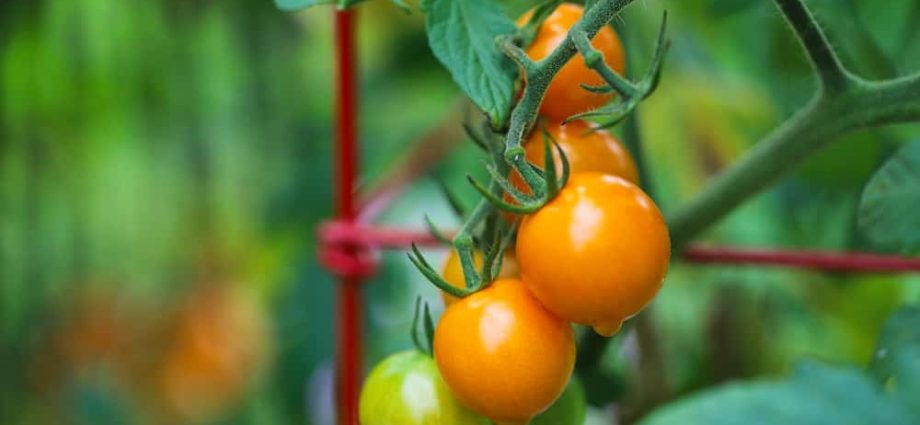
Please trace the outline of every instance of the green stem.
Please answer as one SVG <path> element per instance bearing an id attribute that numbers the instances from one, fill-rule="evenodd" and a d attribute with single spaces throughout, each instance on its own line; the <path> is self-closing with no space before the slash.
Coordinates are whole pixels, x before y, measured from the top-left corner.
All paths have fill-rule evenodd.
<path id="1" fill-rule="evenodd" d="M 624 144 L 631 154 L 633 158 L 637 168 L 640 185 L 648 196 L 654 200 L 656 198 L 652 179 L 645 158 L 644 150 L 641 141 L 641 135 L 640 118 L 638 113 L 634 112 L 627 117 L 623 124 L 623 136 Z"/>
<path id="2" fill-rule="evenodd" d="M 541 61 L 525 66 L 527 84 L 521 99 L 512 111 L 508 130 L 505 140 L 505 159 L 508 164 L 516 168 L 523 175 L 524 153 L 520 146 L 524 137 L 536 120 L 540 104 L 552 79 L 577 52 L 572 36 L 576 33 L 585 33 L 590 40 L 596 33 L 633 0 L 599 0 L 585 12 L 581 19 L 575 23 L 564 41 L 549 55 Z M 534 183 L 538 187 L 542 182 L 539 178 L 532 182 L 527 180 L 528 184 Z M 518 53 L 511 55 L 521 61 L 521 57 Z M 513 46 L 506 46 L 506 50 L 518 48 Z"/>
<path id="3" fill-rule="evenodd" d="M 774 0 L 788 22 L 794 30 L 805 50 L 814 70 L 817 74 L 823 90 L 835 92 L 844 90 L 851 81 L 852 76 L 843 66 L 820 27 L 802 0 Z"/>
<path id="4" fill-rule="evenodd" d="M 622 133 L 623 143 L 632 156 L 638 172 L 639 184 L 647 195 L 654 200 L 656 196 L 643 146 L 641 128 L 641 118 L 637 108 L 624 119 Z M 625 46 L 628 46 L 627 55 L 628 73 L 635 76 L 639 71 L 636 65 L 638 56 L 639 44 L 634 42 L 637 37 L 637 27 L 624 25 L 616 27 Z"/>
<path id="5" fill-rule="evenodd" d="M 584 32 L 576 32 L 572 36 L 577 49 L 583 57 L 586 65 L 600 75 L 603 80 L 618 93 L 625 98 L 632 98 L 638 96 L 639 92 L 638 88 L 618 75 L 604 62 L 604 57 L 602 53 L 591 45 L 590 39 Z"/>
<path id="6" fill-rule="evenodd" d="M 479 202 L 453 239 L 453 245 L 460 259 L 467 289 L 475 291 L 484 287 L 485 283 L 483 277 L 479 274 L 474 261 L 474 249 L 472 235 L 475 227 L 490 214 L 494 211 L 494 207 L 487 199 L 483 198 Z"/>
<path id="7" fill-rule="evenodd" d="M 752 148 L 735 164 L 720 174 L 698 195 L 668 217 L 673 251 L 678 252 L 703 230 L 719 220 L 736 207 L 777 180 L 820 148 L 854 130 L 900 122 L 920 121 L 920 74 L 908 77 L 880 82 L 859 82 L 843 93 L 819 95 L 802 111 L 781 125 Z"/>

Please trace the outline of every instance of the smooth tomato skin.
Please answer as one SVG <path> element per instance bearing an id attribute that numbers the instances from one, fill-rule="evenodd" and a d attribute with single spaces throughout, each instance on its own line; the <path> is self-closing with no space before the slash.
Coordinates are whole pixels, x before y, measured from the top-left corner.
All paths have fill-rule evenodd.
<path id="1" fill-rule="evenodd" d="M 571 173 L 591 172 L 596 171 L 621 177 L 634 184 L 638 184 L 638 170 L 630 153 L 612 134 L 605 130 L 598 130 L 592 131 L 592 125 L 585 121 L 577 120 L 562 126 L 559 122 L 548 122 L 543 124 L 547 131 L 556 141 L 565 154 L 568 161 Z M 526 159 L 544 169 L 545 163 L 543 132 L 536 127 L 524 144 Z M 561 158 L 554 148 L 553 155 L 557 173 L 561 174 L 562 168 Z"/>
<path id="2" fill-rule="evenodd" d="M 589 172 L 600 172 L 621 177 L 634 184 L 638 184 L 638 170 L 630 153 L 612 134 L 605 130 L 592 131 L 592 124 L 579 120 L 562 125 L 558 122 L 547 122 L 543 123 L 545 129 L 555 140 L 566 156 L 571 174 Z M 544 135 L 540 128 L 535 127 L 528 138 L 524 142 L 525 156 L 528 161 L 545 169 Z M 531 192 L 518 172 L 512 171 L 509 175 L 509 181 L 518 189 L 526 193 Z M 557 174 L 561 175 L 562 171 L 561 158 L 554 147 L 553 156 Z M 504 199 L 513 202 L 510 196 L 506 194 Z"/>
<path id="3" fill-rule="evenodd" d="M 465 288 L 466 285 L 459 256 L 456 250 L 452 249 L 449 253 L 442 267 L 442 277 L 453 286 L 459 288 Z M 514 256 L 513 250 L 508 249 L 504 254 L 501 269 L 497 278 L 518 277 L 519 273 L 517 262 Z M 484 256 L 479 250 L 474 250 L 474 263 L 478 271 L 482 267 Z M 446 307 L 459 299 L 442 291 L 441 295 Z"/>
<path id="4" fill-rule="evenodd" d="M 472 410 L 500 424 L 524 424 L 551 405 L 564 390 L 573 369 L 575 358 L 575 340 L 571 325 L 555 316 L 538 303 L 518 279 L 498 279 L 487 288 L 454 303 L 446 309 L 435 331 L 434 340 L 435 359 L 442 376 L 455 397 Z"/>
<path id="5" fill-rule="evenodd" d="M 592 124 L 579 120 L 563 125 L 557 122 L 547 122 L 543 124 L 548 133 L 552 136 L 565 154 L 568 161 L 571 174 L 587 172 L 600 172 L 621 177 L 632 183 L 637 184 L 639 179 L 637 167 L 630 153 L 612 134 L 605 130 L 591 131 Z M 544 134 L 539 128 L 535 128 L 524 142 L 525 156 L 528 161 L 545 169 Z M 525 193 L 531 193 L 520 174 L 512 170 L 509 174 L 509 180 L 515 188 Z M 557 172 L 560 176 L 562 172 L 561 157 L 553 147 L 553 156 Z M 502 197 L 507 203 L 516 204 L 515 200 L 506 192 Z M 508 221 L 513 221 L 514 215 L 510 213 L 502 213 Z"/>
<path id="6" fill-rule="evenodd" d="M 361 425 L 488 425 L 488 420 L 475 414 L 461 405 L 450 393 L 441 378 L 433 359 L 418 351 L 413 350 L 393 354 L 382 361 L 374 368 L 364 383 L 359 402 L 359 416 Z"/>
<path id="7" fill-rule="evenodd" d="M 538 300 L 548 309 L 564 320 L 590 325 L 601 335 L 609 336 L 618 331 L 622 321 L 635 314 L 651 301 L 660 288 L 667 271 L 670 254 L 669 234 L 664 219 L 652 200 L 638 187 L 621 178 L 600 173 L 574 173 L 561 192 L 536 213 L 526 216 L 521 223 L 516 244 L 516 251 L 523 281 Z"/>
<path id="8" fill-rule="evenodd" d="M 600 107 L 612 99 L 614 95 L 593 93 L 582 88 L 580 84 L 599 86 L 603 84 L 602 78 L 585 65 L 583 58 L 576 54 L 556 75 L 550 84 L 540 108 L 541 114 L 560 121 L 575 114 Z M 569 29 L 581 18 L 584 10 L 581 5 L 570 3 L 562 3 L 544 22 L 532 43 L 525 51 L 534 62 L 545 58 L 563 42 Z M 602 53 L 608 66 L 619 74 L 623 74 L 625 67 L 625 59 L 622 45 L 615 31 L 609 26 L 604 25 L 592 41 L 592 45 Z M 524 26 L 532 13 L 528 12 L 518 20 L 518 26 Z"/>
<path id="9" fill-rule="evenodd" d="M 529 425 L 583 425 L 585 420 L 587 407 L 587 400 L 584 388 L 577 376 L 574 373 L 564 391 L 556 401 L 545 411 L 541 413 L 532 420 Z"/>

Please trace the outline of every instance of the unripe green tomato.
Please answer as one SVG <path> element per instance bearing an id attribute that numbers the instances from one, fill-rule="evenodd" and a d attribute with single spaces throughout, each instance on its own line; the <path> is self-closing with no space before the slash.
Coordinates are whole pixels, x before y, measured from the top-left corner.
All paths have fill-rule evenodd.
<path id="1" fill-rule="evenodd" d="M 360 396 L 359 415 L 361 425 L 489 425 L 488 421 L 465 408 L 450 394 L 438 371 L 435 361 L 423 353 L 413 350 L 391 355 L 378 364 L 372 371 L 365 382 Z"/>
<path id="2" fill-rule="evenodd" d="M 536 417 L 531 421 L 530 425 L 581 425 L 585 422 L 587 404 L 585 391 L 583 386 L 577 376 L 573 374 L 563 393 L 560 396 L 548 409 Z"/>

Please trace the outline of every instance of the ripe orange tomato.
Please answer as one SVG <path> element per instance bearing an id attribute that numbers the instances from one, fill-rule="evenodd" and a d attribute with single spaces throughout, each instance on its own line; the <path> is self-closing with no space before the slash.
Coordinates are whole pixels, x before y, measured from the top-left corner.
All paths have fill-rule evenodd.
<path id="1" fill-rule="evenodd" d="M 584 121 L 574 121 L 565 125 L 555 122 L 544 123 L 545 128 L 556 141 L 565 154 L 569 164 L 571 174 L 586 172 L 600 172 L 621 177 L 634 184 L 638 184 L 638 173 L 637 168 L 630 154 L 610 132 L 603 130 L 591 131 L 592 124 Z M 544 133 L 536 127 L 524 144 L 527 161 L 544 168 Z M 518 172 L 512 171 L 509 175 L 509 180 L 515 188 L 525 193 L 531 192 Z M 561 158 L 554 148 L 553 153 L 557 173 L 561 175 L 562 169 Z M 503 198 L 507 203 L 515 204 L 514 200 L 506 193 Z M 509 213 L 504 213 L 509 222 L 515 218 Z"/>
<path id="2" fill-rule="evenodd" d="M 621 177 L 634 184 L 638 184 L 638 171 L 631 155 L 613 135 L 605 130 L 598 130 L 592 131 L 592 124 L 585 121 L 574 121 L 565 125 L 555 122 L 549 122 L 544 124 L 547 131 L 556 141 L 565 154 L 569 164 L 571 173 L 589 172 L 596 171 Z M 544 168 L 544 134 L 536 127 L 525 143 L 526 158 L 531 162 Z M 562 166 L 557 150 L 552 150 L 557 172 L 561 174 Z"/>
<path id="3" fill-rule="evenodd" d="M 600 107 L 612 99 L 613 95 L 593 93 L 582 88 L 580 84 L 598 86 L 603 84 L 602 78 L 584 64 L 584 60 L 579 54 L 566 63 L 553 79 L 545 95 L 540 110 L 541 114 L 561 121 L 575 114 Z M 562 3 L 544 22 L 532 43 L 526 50 L 527 55 L 534 61 L 543 59 L 564 41 L 568 31 L 582 15 L 584 10 L 580 4 Z M 622 76 L 625 68 L 624 52 L 619 38 L 611 27 L 605 26 L 596 34 L 591 44 L 602 53 L 606 64 Z M 529 12 L 518 19 L 518 25 L 523 26 L 529 19 L 531 13 Z"/>
<path id="4" fill-rule="evenodd" d="M 670 253 L 669 235 L 664 219 L 654 203 L 641 189 L 621 178 L 600 173 L 581 173 L 572 175 L 568 183 L 556 197 L 535 213 L 525 217 L 519 228 L 516 250 L 523 281 L 539 301 L 548 309 L 564 320 L 591 325 L 601 335 L 609 336 L 619 330 L 622 322 L 642 309 L 657 293 L 667 272 Z"/>
<path id="5" fill-rule="evenodd" d="M 568 160 L 571 174 L 587 172 L 600 172 L 621 177 L 634 184 L 638 184 L 638 171 L 631 155 L 612 134 L 605 130 L 592 131 L 591 124 L 585 121 L 574 121 L 565 125 L 555 122 L 548 122 L 544 124 L 547 131 L 556 141 Z M 544 135 L 540 128 L 535 128 L 523 145 L 527 161 L 545 168 Z M 514 187 L 529 194 L 526 184 L 517 172 L 511 172 L 509 178 Z M 562 162 L 557 150 L 553 149 L 553 154 L 557 175 L 562 173 Z"/>
<path id="6" fill-rule="evenodd" d="M 465 288 L 465 281 L 459 256 L 456 250 L 452 249 L 449 254 L 442 268 L 442 277 L 454 287 Z M 504 254 L 502 265 L 498 278 L 517 277 L 519 274 L 517 263 L 512 250 L 508 249 Z M 482 267 L 484 256 L 479 250 L 474 250 L 474 263 L 478 270 Z M 455 297 L 442 291 L 441 294 L 445 305 L 449 305 L 456 301 L 458 297 Z"/>
<path id="7" fill-rule="evenodd" d="M 551 405 L 564 390 L 573 369 L 575 357 L 575 341 L 571 326 L 548 311 L 529 293 L 519 279 L 499 279 L 486 288 L 448 306 L 434 332 L 434 356 L 442 377 L 454 396 L 470 409 L 500 424 L 524 424 Z"/>

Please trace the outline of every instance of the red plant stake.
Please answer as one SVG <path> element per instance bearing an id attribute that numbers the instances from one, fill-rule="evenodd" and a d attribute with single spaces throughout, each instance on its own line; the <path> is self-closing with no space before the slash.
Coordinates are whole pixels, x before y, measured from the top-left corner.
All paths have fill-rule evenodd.
<path id="1" fill-rule="evenodd" d="M 683 254 L 684 260 L 695 263 L 734 264 L 749 265 L 776 266 L 817 270 L 832 272 L 874 272 L 881 273 L 914 272 L 920 271 L 920 258 L 914 258 L 891 255 L 881 255 L 869 253 L 845 253 L 804 250 L 775 250 L 728 247 L 712 247 L 694 246 L 687 249 Z"/>
<path id="2" fill-rule="evenodd" d="M 356 216 L 355 187 L 357 163 L 356 130 L 357 126 L 354 30 L 354 9 L 335 11 L 335 37 L 338 72 L 336 84 L 337 155 L 337 216 L 345 223 L 352 223 Z M 340 273 L 338 304 L 337 418 L 340 425 L 358 425 L 357 406 L 362 371 L 362 315 L 361 284 L 363 280 L 361 273 Z M 345 254 L 358 255 L 357 248 L 344 249 Z"/>

